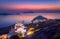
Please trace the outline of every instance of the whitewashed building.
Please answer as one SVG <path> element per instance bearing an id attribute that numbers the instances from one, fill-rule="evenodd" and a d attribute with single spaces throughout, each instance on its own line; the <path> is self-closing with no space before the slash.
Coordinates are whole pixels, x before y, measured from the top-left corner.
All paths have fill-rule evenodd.
<path id="1" fill-rule="evenodd" d="M 24 37 L 26 32 L 27 32 L 27 28 L 26 30 L 27 26 L 26 28 L 23 23 L 16 23 L 14 27 L 14 29 L 13 27 L 9 33 L 8 32 L 8 37 L 11 37 L 13 35 L 20 34 L 21 33 L 22 34 L 21 37 Z"/>

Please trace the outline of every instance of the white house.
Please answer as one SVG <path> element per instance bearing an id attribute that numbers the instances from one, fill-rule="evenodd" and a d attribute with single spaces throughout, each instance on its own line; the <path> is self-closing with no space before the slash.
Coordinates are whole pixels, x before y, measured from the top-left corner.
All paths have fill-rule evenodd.
<path id="1" fill-rule="evenodd" d="M 9 37 L 16 34 L 20 34 L 21 32 L 22 36 L 20 37 L 24 37 L 26 32 L 28 31 L 26 31 L 27 29 L 26 30 L 27 26 L 26 28 L 23 23 L 16 23 L 14 28 L 12 29 L 11 30 L 8 34 Z"/>

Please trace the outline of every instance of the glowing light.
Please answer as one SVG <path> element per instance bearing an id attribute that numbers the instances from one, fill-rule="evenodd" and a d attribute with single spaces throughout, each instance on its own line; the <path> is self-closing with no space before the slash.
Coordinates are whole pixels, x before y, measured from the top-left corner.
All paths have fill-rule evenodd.
<path id="1" fill-rule="evenodd" d="M 21 33 L 19 32 L 23 33 L 27 31 L 23 29 L 25 28 L 19 28 L 14 32 Z"/>
<path id="2" fill-rule="evenodd" d="M 7 34 L 5 34 L 1 36 L 2 39 L 6 39 L 7 38 Z"/>
<path id="3" fill-rule="evenodd" d="M 30 28 L 27 33 L 27 35 L 33 35 L 35 31 L 34 32 L 34 28 Z"/>
<path id="4" fill-rule="evenodd" d="M 33 35 L 34 33 L 34 31 L 30 31 L 26 34 L 29 35 Z"/>
<path id="5" fill-rule="evenodd" d="M 1 39 L 1 35 L 0 38 Z"/>
<path id="6" fill-rule="evenodd" d="M 19 34 L 21 34 L 21 36 L 19 35 L 17 36 L 21 37 L 25 37 L 26 29 L 25 30 L 26 26 L 25 28 L 24 24 L 20 23 L 16 23 L 18 24 L 15 24 L 15 30 L 16 28 L 15 32 Z"/>
<path id="7" fill-rule="evenodd" d="M 34 28 L 30 28 L 29 31 L 34 30 Z"/>

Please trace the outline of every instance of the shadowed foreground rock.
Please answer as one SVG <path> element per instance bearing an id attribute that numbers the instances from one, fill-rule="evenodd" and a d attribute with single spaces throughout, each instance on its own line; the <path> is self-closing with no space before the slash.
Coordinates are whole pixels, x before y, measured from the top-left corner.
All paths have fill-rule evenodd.
<path id="1" fill-rule="evenodd" d="M 52 26 L 46 28 L 41 31 L 37 32 L 34 36 L 31 37 L 31 39 L 60 39 L 60 24 Z"/>

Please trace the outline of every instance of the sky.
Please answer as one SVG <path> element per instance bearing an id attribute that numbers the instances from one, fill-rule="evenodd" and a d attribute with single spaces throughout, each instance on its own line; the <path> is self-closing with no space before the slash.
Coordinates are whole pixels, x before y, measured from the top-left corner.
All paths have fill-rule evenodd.
<path id="1" fill-rule="evenodd" d="M 31 10 L 41 9 L 54 10 L 60 10 L 60 0 L 0 0 L 0 9 L 7 10 L 14 10 L 27 9 L 33 9 Z"/>

